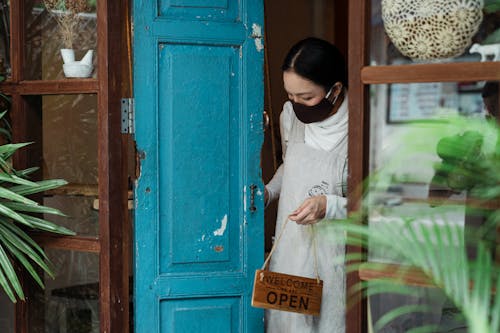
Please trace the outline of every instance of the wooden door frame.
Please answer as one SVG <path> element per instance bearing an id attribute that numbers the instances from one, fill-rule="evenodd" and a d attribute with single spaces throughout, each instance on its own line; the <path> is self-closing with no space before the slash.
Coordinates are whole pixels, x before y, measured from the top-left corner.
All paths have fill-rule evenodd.
<path id="1" fill-rule="evenodd" d="M 350 0 L 349 4 L 348 25 L 349 123 L 349 172 L 348 185 L 351 190 L 348 197 L 348 210 L 350 214 L 358 211 L 363 188 L 363 181 L 368 174 L 370 125 L 369 118 L 369 84 L 408 83 L 474 81 L 500 81 L 500 62 L 467 62 L 424 64 L 373 66 L 369 66 L 370 52 L 371 0 Z M 346 315 L 346 333 L 358 333 L 367 332 L 367 301 L 360 296 L 356 299 L 350 299 L 357 302 L 348 311 Z M 363 281 L 360 277 L 370 275 L 369 279 L 383 277 L 382 275 L 364 274 L 362 267 L 358 272 L 350 273 L 347 278 L 347 289 Z M 421 271 L 415 270 L 408 273 L 406 277 L 413 281 L 422 281 Z M 346 250 L 351 253 L 361 251 L 358 247 L 348 246 Z"/>
<path id="2" fill-rule="evenodd" d="M 363 0 L 350 0 L 348 10 L 348 71 L 349 99 L 348 103 L 349 113 L 349 122 L 348 129 L 349 133 L 348 150 L 349 162 L 348 169 L 348 186 L 350 190 L 348 196 L 348 213 L 352 214 L 359 210 L 363 189 L 363 181 L 368 173 L 369 135 L 369 98 L 368 87 L 361 80 L 361 71 L 368 63 L 369 30 L 371 14 L 370 2 Z M 357 270 L 347 274 L 346 287 L 346 299 L 353 302 L 346 312 L 346 333 L 359 333 L 367 331 L 367 301 L 358 293 L 354 300 L 349 294 L 349 290 L 361 282 Z M 349 245 L 346 248 L 346 253 L 358 253 L 363 251 L 360 247 Z"/>
<path id="3" fill-rule="evenodd" d="M 23 69 L 27 64 L 24 56 L 25 34 L 25 0 L 10 2 L 12 77 L 7 81 L 0 83 L 0 90 L 12 97 L 11 117 L 14 142 L 36 142 L 32 146 L 17 153 L 14 157 L 14 166 L 21 169 L 41 164 L 42 137 L 39 110 L 28 103 L 29 96 L 40 95 L 81 94 L 97 94 L 98 144 L 99 237 L 65 236 L 41 236 L 36 239 L 45 247 L 80 251 L 99 254 L 99 288 L 100 332 L 120 333 L 129 332 L 129 287 L 131 235 L 127 198 L 128 188 L 127 147 L 128 139 L 121 132 L 121 98 L 131 97 L 130 64 L 128 45 L 122 40 L 129 40 L 130 26 L 129 1 L 101 0 L 97 2 L 97 50 L 98 54 L 97 79 L 59 80 L 24 80 Z M 16 303 L 15 328 L 16 333 L 28 333 L 27 315 L 28 305 L 24 302 Z M 30 277 L 23 279 L 23 285 L 29 289 Z"/>
<path id="4" fill-rule="evenodd" d="M 129 1 L 106 0 L 108 1 L 97 1 L 98 50 L 101 55 L 98 59 L 98 81 L 99 85 L 98 102 L 98 140 L 99 144 L 98 155 L 99 193 L 99 235 L 101 244 L 100 259 L 100 320 L 101 332 L 129 332 L 129 281 L 130 267 L 129 262 L 131 248 L 129 240 L 131 231 L 129 227 L 128 208 L 127 141 L 121 133 L 121 98 L 131 97 L 128 76 L 126 71 L 129 67 L 123 64 L 128 60 L 123 57 L 123 38 L 129 30 L 125 23 L 130 22 L 129 17 Z M 125 97 L 127 90 L 130 95 Z"/>

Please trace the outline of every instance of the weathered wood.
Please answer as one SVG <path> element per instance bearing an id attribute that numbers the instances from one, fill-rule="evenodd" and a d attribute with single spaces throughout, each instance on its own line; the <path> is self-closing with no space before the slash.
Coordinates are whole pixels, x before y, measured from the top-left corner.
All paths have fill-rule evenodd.
<path id="1" fill-rule="evenodd" d="M 364 281 L 379 280 L 394 281 L 394 283 L 400 283 L 404 285 L 431 288 L 439 288 L 433 282 L 431 278 L 420 269 L 413 266 L 381 263 L 369 262 L 361 265 L 358 271 L 361 280 Z M 491 294 L 496 294 L 496 287 L 492 285 L 491 290 Z M 474 285 L 472 279 L 469 284 L 471 291 Z"/>
<path id="2" fill-rule="evenodd" d="M 6 94 L 13 95 L 11 94 L 32 95 L 50 95 L 69 94 L 92 93 L 98 93 L 98 83 L 97 79 L 89 78 L 91 79 L 76 79 L 54 80 L 27 80 L 19 82 L 11 81 L 0 82 L 0 91 Z"/>
<path id="3" fill-rule="evenodd" d="M 45 192 L 45 195 L 66 195 L 77 196 L 98 197 L 98 184 L 81 184 L 71 183 L 64 186 L 51 190 Z"/>
<path id="4" fill-rule="evenodd" d="M 121 99 L 123 95 L 123 85 L 128 84 L 128 77 L 123 78 L 123 61 L 127 60 L 122 57 L 122 48 L 126 47 L 122 40 L 127 21 L 123 19 L 127 12 L 127 1 L 111 1 L 97 1 L 98 50 L 99 54 L 97 67 L 98 71 L 99 92 L 98 97 L 98 140 L 100 144 L 98 148 L 99 200 L 99 236 L 101 241 L 100 262 L 100 283 L 99 287 L 100 303 L 100 331 L 110 333 L 127 333 L 129 329 L 129 315 L 128 311 L 129 295 L 128 281 L 129 269 L 129 252 L 124 247 L 124 242 L 128 244 L 128 224 L 127 196 L 128 184 L 126 170 L 127 161 L 121 131 Z"/>
<path id="5" fill-rule="evenodd" d="M 456 63 L 432 64 L 421 64 L 394 66 L 367 66 L 361 69 L 361 79 L 364 84 L 406 83 L 439 82 L 470 82 L 487 80 L 498 81 L 500 77 L 500 62 L 458 62 Z"/>
<path id="6" fill-rule="evenodd" d="M 41 245 L 45 247 L 62 249 L 65 250 L 69 250 L 86 252 L 99 253 L 100 251 L 100 243 L 98 238 L 89 237 L 73 236 L 61 236 L 50 234 L 38 234 L 32 237 Z"/>
<path id="7" fill-rule="evenodd" d="M 349 88 L 349 141 L 348 154 L 349 158 L 348 185 L 349 190 L 348 197 L 348 210 L 349 214 L 359 210 L 363 190 L 362 185 L 364 179 L 368 172 L 369 148 L 369 97 L 368 88 L 361 80 L 361 69 L 368 64 L 369 40 L 369 29 L 371 25 L 371 15 L 370 1 L 362 0 L 350 0 L 348 10 L 348 66 Z M 346 333 L 359 333 L 366 332 L 367 326 L 367 311 L 366 300 L 360 295 L 350 296 L 349 290 L 359 284 L 360 280 L 357 272 L 349 272 L 346 278 L 346 290 L 349 304 L 353 304 L 346 311 Z M 361 247 L 346 246 L 346 254 L 359 253 L 363 251 Z"/>
<path id="8" fill-rule="evenodd" d="M 93 201 L 92 208 L 95 210 L 99 210 L 99 199 L 94 199 Z M 127 208 L 129 211 L 134 209 L 134 201 L 132 200 L 128 200 L 127 204 Z"/>
<path id="9" fill-rule="evenodd" d="M 320 315 L 323 284 L 323 281 L 315 279 L 273 272 L 266 270 L 257 270 L 255 274 L 254 286 L 252 298 L 252 306 L 262 308 L 293 312 L 317 316 Z"/>
<path id="10" fill-rule="evenodd" d="M 404 265 L 388 264 L 365 263 L 360 266 L 359 271 L 359 276 L 362 281 L 368 281 L 378 279 L 397 279 L 403 284 L 407 285 L 429 287 L 435 287 L 435 286 L 426 274 L 421 270 L 415 267 L 407 266 Z"/>
<path id="11" fill-rule="evenodd" d="M 11 55 L 12 75 L 7 82 L 0 82 L 0 91 L 12 96 L 12 112 L 13 141 L 18 142 L 32 141 L 36 143 L 24 149 L 13 157 L 16 168 L 25 168 L 42 164 L 42 150 L 41 95 L 66 94 L 98 94 L 99 188 L 77 188 L 69 186 L 64 189 L 55 190 L 50 194 L 99 196 L 102 206 L 99 212 L 99 238 L 61 236 L 40 234 L 35 236 L 40 243 L 46 247 L 87 252 L 100 253 L 100 331 L 110 333 L 114 332 L 127 333 L 129 328 L 129 316 L 130 230 L 127 207 L 127 181 L 126 144 L 120 132 L 120 97 L 130 97 L 130 57 L 124 57 L 121 51 L 131 43 L 123 44 L 125 27 L 130 31 L 128 2 L 104 0 L 97 3 L 98 35 L 98 79 L 24 80 L 25 58 L 26 16 L 31 14 L 32 3 L 25 1 L 10 1 L 11 23 Z M 30 302 L 18 302 L 16 306 L 16 333 L 28 333 L 30 324 L 43 328 L 43 323 L 27 323 Z M 24 285 L 30 289 L 29 277 Z M 126 33 L 127 39 L 130 43 L 130 34 Z"/>

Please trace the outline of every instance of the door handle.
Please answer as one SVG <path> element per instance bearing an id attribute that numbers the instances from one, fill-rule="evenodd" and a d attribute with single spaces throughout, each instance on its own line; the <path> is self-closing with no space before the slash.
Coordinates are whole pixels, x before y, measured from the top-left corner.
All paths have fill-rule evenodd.
<path id="1" fill-rule="evenodd" d="M 263 111 L 263 121 L 264 129 L 265 129 L 269 128 L 270 120 L 270 119 L 269 115 L 267 111 Z"/>

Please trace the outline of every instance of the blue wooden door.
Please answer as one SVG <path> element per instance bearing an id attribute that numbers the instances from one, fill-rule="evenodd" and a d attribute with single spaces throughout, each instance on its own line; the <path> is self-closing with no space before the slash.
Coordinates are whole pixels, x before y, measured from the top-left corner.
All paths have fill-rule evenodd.
<path id="1" fill-rule="evenodd" d="M 263 0 L 134 0 L 134 83 L 137 155 L 140 169 L 136 186 L 135 233 L 134 320 L 136 333 L 169 332 L 263 332 L 263 312 L 250 306 L 254 271 L 263 261 L 263 218 L 260 152 L 262 141 L 263 81 Z"/>

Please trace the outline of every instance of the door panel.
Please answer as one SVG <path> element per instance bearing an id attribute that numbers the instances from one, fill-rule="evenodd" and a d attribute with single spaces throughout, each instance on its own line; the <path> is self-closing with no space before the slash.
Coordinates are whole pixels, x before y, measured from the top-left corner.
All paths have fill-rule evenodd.
<path id="1" fill-rule="evenodd" d="M 135 332 L 263 332 L 262 311 L 250 307 L 250 301 L 254 271 L 263 261 L 263 215 L 260 152 L 262 141 L 263 77 L 263 52 L 259 33 L 263 19 L 262 1 L 219 1 L 175 0 L 154 2 L 136 0 L 134 6 L 134 84 L 136 111 L 136 136 L 140 173 L 136 186 L 135 233 Z M 257 189 L 250 192 L 251 185 L 257 185 Z"/>
<path id="2" fill-rule="evenodd" d="M 243 185 L 242 168 L 243 164 L 240 152 L 240 128 L 241 118 L 238 99 L 241 95 L 239 59 L 239 49 L 234 47 L 161 44 L 159 58 L 159 105 L 161 111 L 159 115 L 159 166 L 158 172 L 160 188 L 159 197 L 161 273 L 189 271 L 202 271 L 209 272 L 229 270 L 241 270 L 239 229 L 238 224 L 242 216 L 241 197 Z"/>
<path id="3" fill-rule="evenodd" d="M 182 299 L 174 301 L 164 301 L 161 305 L 161 319 L 162 331 L 171 332 L 213 332 L 228 333 L 240 331 L 239 320 L 241 302 L 240 298 L 221 298 L 214 299 Z"/>
<path id="4" fill-rule="evenodd" d="M 239 1 L 235 0 L 213 0 L 209 1 L 203 0 L 164 0 L 160 2 L 160 15 L 163 17 L 173 18 L 194 19 L 201 20 L 234 21 L 238 20 L 238 14 L 240 14 L 240 10 Z"/>

